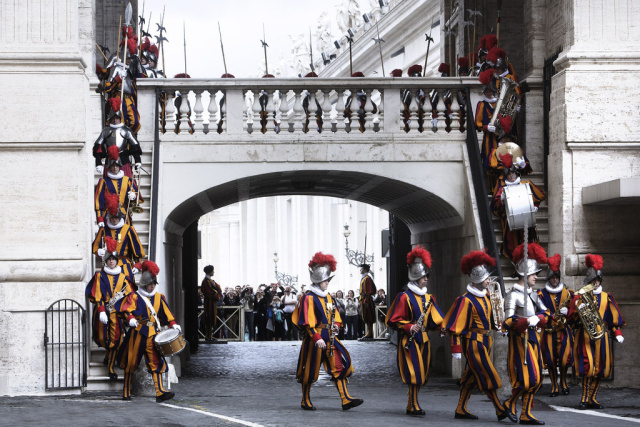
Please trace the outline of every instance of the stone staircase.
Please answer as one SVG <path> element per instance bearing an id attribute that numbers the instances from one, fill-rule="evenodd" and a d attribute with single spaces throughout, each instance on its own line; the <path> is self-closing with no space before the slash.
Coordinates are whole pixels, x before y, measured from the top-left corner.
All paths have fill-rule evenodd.
<path id="1" fill-rule="evenodd" d="M 143 153 L 141 160 L 143 170 L 140 176 L 139 189 L 144 202 L 141 206 L 144 212 L 137 214 L 133 214 L 133 225 L 145 250 L 148 257 L 149 243 L 151 191 L 152 155 L 153 141 L 149 142 L 140 142 Z M 119 377 L 117 381 L 111 381 L 108 375 L 108 368 L 102 363 L 106 355 L 106 350 L 99 347 L 91 339 L 90 344 L 90 349 L 89 366 L 87 380 L 87 391 L 106 391 L 121 392 L 123 385 L 123 371 L 117 367 L 116 371 Z M 98 257 L 94 257 L 94 271 L 98 271 L 102 267 L 102 262 Z M 96 173 L 94 177 L 94 184 L 98 182 L 100 175 Z M 94 236 L 97 232 L 97 225 L 94 225 Z"/>

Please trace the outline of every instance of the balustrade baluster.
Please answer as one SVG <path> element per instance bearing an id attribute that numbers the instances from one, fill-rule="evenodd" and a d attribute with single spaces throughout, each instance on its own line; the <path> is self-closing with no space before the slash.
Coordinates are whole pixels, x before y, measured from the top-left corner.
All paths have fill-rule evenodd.
<path id="1" fill-rule="evenodd" d="M 165 131 L 175 133 L 176 130 L 175 127 L 176 120 L 175 115 L 176 111 L 175 104 L 175 96 L 167 94 L 166 100 L 165 111 Z"/>
<path id="2" fill-rule="evenodd" d="M 275 132 L 275 104 L 276 90 L 270 93 L 265 91 L 267 98 L 267 102 L 265 110 L 266 123 L 265 125 L 266 133 Z"/>
<path id="3" fill-rule="evenodd" d="M 343 92 L 339 91 L 337 93 L 337 100 L 335 108 L 336 112 L 335 127 L 337 132 L 345 131 L 347 122 L 348 124 L 348 119 L 344 117 L 345 109 L 345 97 L 348 97 L 350 95 L 350 91 L 347 90 Z M 349 95 L 346 94 L 346 92 L 349 92 Z"/>
<path id="4" fill-rule="evenodd" d="M 332 90 L 328 89 L 323 91 L 323 101 L 321 105 L 322 107 L 322 132 L 331 132 L 332 128 L 331 121 L 332 106 L 331 99 Z"/>
<path id="5" fill-rule="evenodd" d="M 437 111 L 438 119 L 437 128 L 437 132 L 446 132 L 446 106 L 444 102 L 444 96 L 447 89 L 438 89 L 438 98 Z"/>
<path id="6" fill-rule="evenodd" d="M 381 110 L 382 102 L 382 93 L 377 89 L 375 89 L 371 92 L 371 96 L 370 96 L 372 104 L 376 106 L 376 111 L 373 115 L 372 121 L 373 127 L 374 132 L 380 132 L 380 125 L 382 122 L 382 108 Z"/>
<path id="7" fill-rule="evenodd" d="M 194 111 L 195 115 L 194 120 L 194 133 L 203 133 L 204 129 L 203 118 L 203 114 L 204 110 L 202 102 L 202 96 L 203 90 L 195 90 L 196 101 L 194 107 Z"/>
<path id="8" fill-rule="evenodd" d="M 227 129 L 227 91 L 219 91 L 220 97 L 215 96 L 219 101 L 220 105 L 219 124 L 220 133 L 225 133 Z"/>
<path id="9" fill-rule="evenodd" d="M 191 114 L 188 98 L 189 90 L 185 90 L 182 94 L 180 107 L 179 110 L 180 124 L 179 129 L 180 133 L 187 134 L 191 131 L 191 127 L 189 123 L 190 117 L 190 112 Z"/>
<path id="10" fill-rule="evenodd" d="M 372 90 L 368 89 L 365 92 L 365 104 L 364 108 L 365 114 L 365 123 L 364 130 L 368 129 L 373 130 L 373 117 L 374 105 L 372 101 Z"/>
<path id="11" fill-rule="evenodd" d="M 408 127 L 410 133 L 414 133 L 418 131 L 419 125 L 419 106 L 420 102 L 419 95 L 419 90 L 411 90 L 411 101 L 409 107 L 410 117 Z"/>
<path id="12" fill-rule="evenodd" d="M 262 110 L 260 102 L 260 97 L 262 96 L 262 92 L 260 90 L 256 90 L 255 92 L 253 105 L 252 106 L 252 112 L 254 120 L 252 127 L 252 132 L 262 132 Z"/>
<path id="13" fill-rule="evenodd" d="M 290 122 L 290 129 L 300 132 L 304 132 L 305 122 L 305 114 L 304 109 L 302 105 L 302 101 L 305 97 L 306 91 L 302 90 L 295 94 L 295 100 L 293 108 L 294 112 L 293 123 Z"/>
<path id="14" fill-rule="evenodd" d="M 217 113 L 219 109 L 218 107 L 217 94 L 216 90 L 210 89 L 209 91 L 210 97 L 210 101 L 208 107 L 209 118 L 208 133 L 209 134 L 217 133 L 218 129 L 218 117 Z"/>
<path id="15" fill-rule="evenodd" d="M 455 91 L 452 90 L 451 93 L 452 100 L 451 109 L 452 113 L 451 122 L 451 130 L 460 130 L 460 108 Z"/>

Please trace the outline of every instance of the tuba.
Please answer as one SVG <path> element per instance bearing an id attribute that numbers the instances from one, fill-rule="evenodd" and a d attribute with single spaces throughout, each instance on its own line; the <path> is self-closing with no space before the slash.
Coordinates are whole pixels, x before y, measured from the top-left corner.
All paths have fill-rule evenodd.
<path id="1" fill-rule="evenodd" d="M 516 90 L 520 85 L 513 80 L 502 76 L 499 80 L 500 86 L 497 102 L 491 119 L 489 124 L 495 126 L 496 129 L 495 134 L 498 140 L 502 139 L 506 135 L 511 131 L 505 132 L 500 121 L 498 118 L 499 116 L 512 118 L 512 123 L 515 123 L 521 101 L 521 97 Z"/>
<path id="2" fill-rule="evenodd" d="M 605 326 L 596 304 L 595 298 L 593 294 L 594 284 L 588 284 L 575 292 L 575 295 L 580 297 L 575 304 L 583 326 L 587 332 L 591 340 L 597 340 L 603 337 L 605 332 Z"/>
<path id="3" fill-rule="evenodd" d="M 499 331 L 502 329 L 502 325 L 505 319 L 504 305 L 504 301 L 502 295 L 500 285 L 497 280 L 497 277 L 492 276 L 489 283 L 488 288 L 494 322 L 495 329 Z"/>

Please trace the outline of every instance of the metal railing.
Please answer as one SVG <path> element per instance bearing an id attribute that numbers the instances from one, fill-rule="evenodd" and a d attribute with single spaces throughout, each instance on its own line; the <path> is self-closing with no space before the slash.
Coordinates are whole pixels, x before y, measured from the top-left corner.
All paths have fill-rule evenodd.
<path id="1" fill-rule="evenodd" d="M 374 339 L 386 339 L 390 338 L 387 335 L 389 331 L 387 326 L 384 321 L 387 313 L 387 306 L 383 305 L 375 306 L 375 316 L 376 322 L 374 323 L 373 334 Z"/>
<path id="2" fill-rule="evenodd" d="M 217 321 L 213 331 L 213 336 L 220 340 L 231 341 L 245 342 L 245 326 L 243 306 L 218 306 L 216 313 Z M 203 307 L 199 305 L 198 319 L 200 324 L 204 311 Z M 200 341 L 204 342 L 205 336 L 202 330 L 204 328 L 200 327 L 199 332 Z M 221 330 L 225 337 L 221 338 L 218 338 Z"/>
<path id="3" fill-rule="evenodd" d="M 80 388 L 87 387 L 87 351 L 88 333 L 85 321 L 85 310 L 78 302 L 68 299 L 62 299 L 55 302 L 45 310 L 45 331 L 44 336 L 45 358 L 45 390 L 56 390 Z"/>

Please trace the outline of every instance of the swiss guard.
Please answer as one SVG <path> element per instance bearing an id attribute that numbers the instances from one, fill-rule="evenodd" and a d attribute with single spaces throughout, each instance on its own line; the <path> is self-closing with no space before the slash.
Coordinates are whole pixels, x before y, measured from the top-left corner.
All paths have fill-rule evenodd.
<path id="1" fill-rule="evenodd" d="M 362 318 L 366 328 L 365 335 L 361 340 L 369 340 L 373 339 L 373 325 L 375 322 L 375 306 L 373 299 L 376 293 L 376 287 L 370 274 L 370 265 L 365 263 L 359 265 L 362 276 L 359 289 L 359 300 L 362 311 Z"/>
<path id="2" fill-rule="evenodd" d="M 219 284 L 213 279 L 214 271 L 214 265 L 207 265 L 204 269 L 205 277 L 201 284 L 201 289 L 204 299 L 203 305 L 205 329 L 205 341 L 214 341 L 212 333 L 217 321 L 217 303 L 222 299 L 223 293 Z"/>
<path id="3" fill-rule="evenodd" d="M 578 376 L 582 378 L 582 397 L 578 409 L 602 409 L 603 407 L 596 399 L 601 381 L 609 377 L 613 370 L 613 354 L 611 346 L 609 331 L 613 332 L 616 341 L 621 344 L 624 340 L 621 328 L 626 324 L 612 294 L 602 290 L 603 272 L 603 257 L 593 254 L 587 254 L 585 258 L 587 272 L 583 282 L 585 286 L 576 292 L 568 314 L 577 324 L 574 345 L 575 368 Z"/>
<path id="4" fill-rule="evenodd" d="M 108 367 L 110 380 L 117 380 L 118 376 L 115 370 L 116 353 L 122 341 L 123 329 L 122 321 L 114 309 L 115 303 L 119 301 L 133 291 L 127 278 L 118 264 L 117 242 L 110 237 L 105 237 L 106 250 L 103 259 L 104 264 L 101 270 L 94 275 L 86 287 L 87 298 L 94 304 L 93 317 L 93 340 L 98 346 L 107 349 L 105 363 Z"/>
<path id="5" fill-rule="evenodd" d="M 418 399 L 420 387 L 426 384 L 429 378 L 430 362 L 430 343 L 427 330 L 439 329 L 443 321 L 443 315 L 436 303 L 435 298 L 427 292 L 427 284 L 431 269 L 432 261 L 430 253 L 418 244 L 407 256 L 409 282 L 405 291 L 398 294 L 396 298 L 388 310 L 385 321 L 388 326 L 398 331 L 397 365 L 403 382 L 409 386 L 408 400 L 406 415 L 417 416 L 425 415 L 425 411 L 420 406 Z"/>
<path id="6" fill-rule="evenodd" d="M 157 291 L 157 277 L 159 273 L 159 268 L 153 261 L 145 261 L 142 265 L 142 273 L 139 284 L 140 288 L 115 304 L 115 309 L 126 317 L 128 324 L 130 328 L 118 354 L 119 366 L 125 370 L 123 394 L 123 400 L 131 400 L 131 379 L 143 356 L 149 372 L 152 376 L 156 393 L 156 402 L 162 402 L 173 398 L 175 394 L 167 390 L 163 387 L 161 374 L 168 371 L 168 366 L 164 357 L 156 347 L 154 338 L 160 331 L 161 327 L 167 326 L 181 332 L 181 327 L 176 323 L 175 319 L 168 306 L 165 296 Z"/>
<path id="7" fill-rule="evenodd" d="M 327 290 L 329 282 L 333 277 L 331 273 L 335 271 L 337 262 L 332 255 L 318 252 L 313 257 L 309 263 L 310 279 L 312 283 L 307 292 L 303 295 L 292 315 L 292 321 L 304 334 L 297 367 L 296 380 L 302 384 L 302 398 L 301 407 L 305 410 L 316 410 L 310 399 L 310 392 L 311 384 L 317 381 L 321 362 L 327 373 L 335 383 L 341 398 L 343 410 L 348 410 L 362 404 L 364 400 L 351 397 L 347 389 L 347 379 L 354 373 L 350 355 L 344 346 L 336 337 L 343 322 L 333 299 Z"/>
<path id="8" fill-rule="evenodd" d="M 143 41 L 140 60 L 141 64 L 144 68 L 145 72 L 147 78 L 164 78 L 164 74 L 162 70 L 157 70 L 159 50 L 156 45 L 151 43 L 149 39 L 146 36 L 144 41 Z"/>
<path id="9" fill-rule="evenodd" d="M 478 417 L 470 412 L 466 406 L 472 392 L 476 388 L 487 395 L 494 406 L 498 421 L 508 417 L 513 422 L 517 422 L 517 418 L 500 402 L 497 392 L 502 386 L 501 380 L 494 366 L 490 355 L 494 339 L 490 335 L 490 331 L 501 329 L 501 325 L 496 325 L 491 299 L 487 289 L 492 280 L 490 276 L 492 267 L 496 266 L 496 260 L 483 251 L 472 251 L 461 259 L 461 272 L 469 277 L 470 282 L 467 286 L 467 292 L 456 299 L 444 319 L 442 331 L 451 334 L 452 358 L 460 360 L 463 352 L 467 362 L 462 377 L 458 383 L 460 390 L 460 398 L 454 415 L 454 419 L 478 419 Z"/>
<path id="10" fill-rule="evenodd" d="M 575 292 L 566 288 L 562 282 L 560 270 L 561 258 L 559 253 L 547 259 L 549 270 L 544 288 L 538 291 L 538 295 L 550 312 L 550 320 L 543 332 L 542 351 L 548 370 L 552 388 L 550 394 L 553 398 L 560 394 L 567 395 L 571 392 L 567 381 L 567 371 L 573 364 L 573 332 L 567 320 L 568 309 Z M 560 373 L 560 387 L 558 383 L 558 369 Z"/>
<path id="11" fill-rule="evenodd" d="M 107 169 L 105 178 L 99 179 L 95 193 L 95 208 L 98 227 L 104 227 L 106 214 L 106 201 L 108 195 L 117 195 L 119 205 L 123 207 L 126 213 L 125 222 L 131 225 L 130 205 L 135 201 L 138 196 L 138 190 L 137 183 L 131 178 L 124 175 L 124 171 L 121 168 L 122 164 L 117 146 L 113 145 L 108 147 Z"/>
<path id="12" fill-rule="evenodd" d="M 510 413 L 510 420 L 516 417 L 516 403 L 522 396 L 522 408 L 519 423 L 527 425 L 541 425 L 545 423 L 537 419 L 531 414 L 534 396 L 542 385 L 542 377 L 543 361 L 540 343 L 541 339 L 541 330 L 548 322 L 549 311 L 533 289 L 538 274 L 542 269 L 539 264 L 545 264 L 547 259 L 545 250 L 535 243 L 528 243 L 528 258 L 525 263 L 524 250 L 524 244 L 517 247 L 513 254 L 513 260 L 519 280 L 505 298 L 505 320 L 502 328 L 507 331 L 509 341 L 507 359 L 507 367 L 513 395 L 504 402 Z"/>

